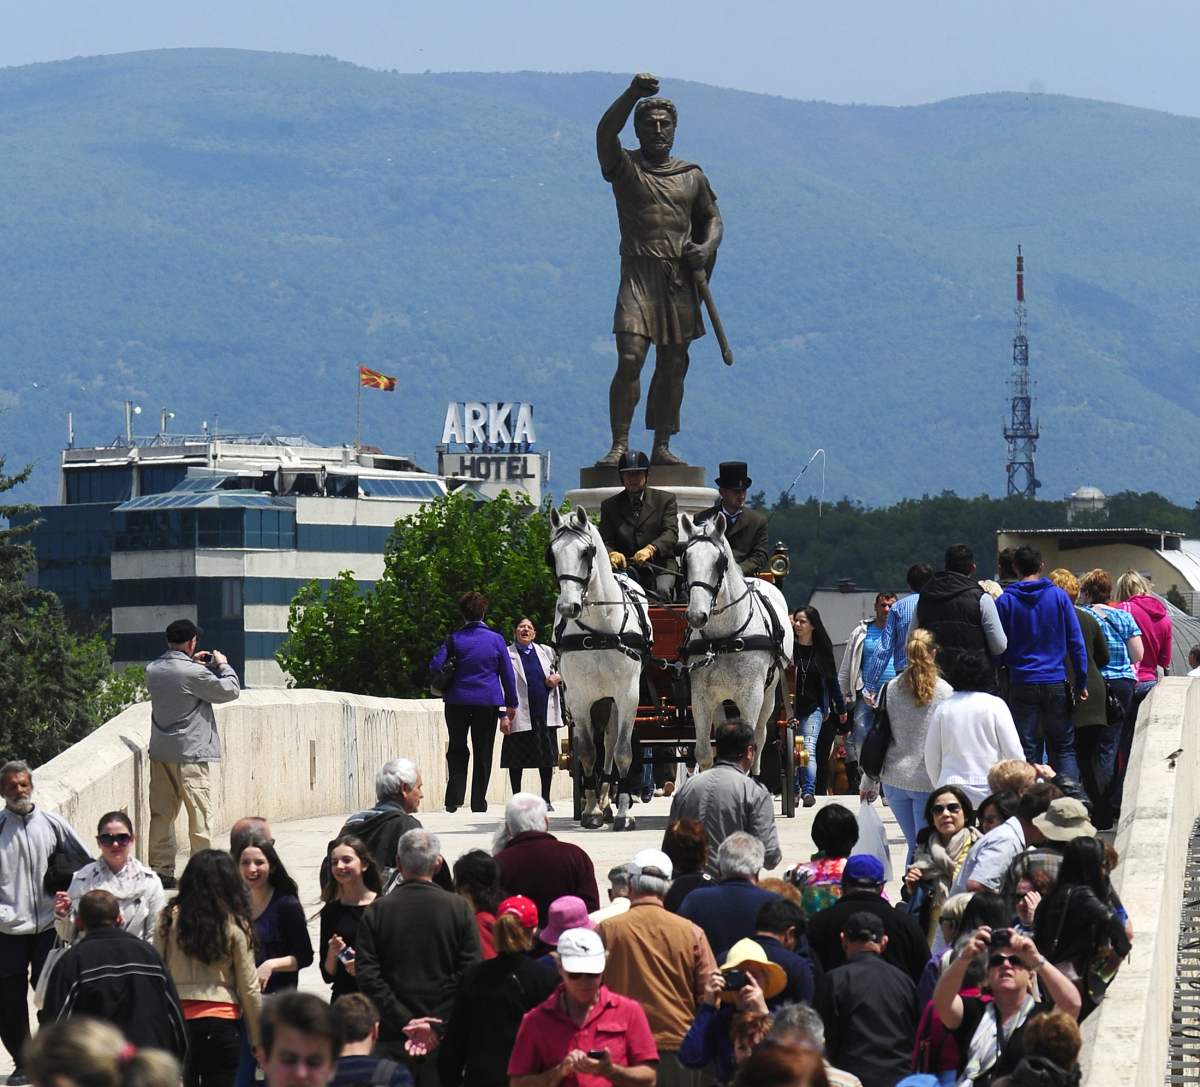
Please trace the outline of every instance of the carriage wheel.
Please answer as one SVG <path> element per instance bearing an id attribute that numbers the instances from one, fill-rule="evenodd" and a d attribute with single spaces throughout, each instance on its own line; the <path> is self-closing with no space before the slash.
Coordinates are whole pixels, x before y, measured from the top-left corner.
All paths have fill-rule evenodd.
<path id="1" fill-rule="evenodd" d="M 796 814 L 795 782 L 796 778 L 795 744 L 796 732 L 794 722 L 788 722 L 783 729 L 783 749 L 781 761 L 782 772 L 782 815 L 787 818 L 794 818 Z"/>

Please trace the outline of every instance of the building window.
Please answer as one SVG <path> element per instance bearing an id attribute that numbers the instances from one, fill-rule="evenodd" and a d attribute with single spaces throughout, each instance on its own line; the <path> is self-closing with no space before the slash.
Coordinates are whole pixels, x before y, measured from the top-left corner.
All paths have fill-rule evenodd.
<path id="1" fill-rule="evenodd" d="M 300 524 L 296 526 L 297 549 L 303 551 L 352 552 L 382 554 L 386 549 L 387 541 L 392 531 L 391 527 L 385 526 Z"/>
<path id="2" fill-rule="evenodd" d="M 142 496 L 169 492 L 187 476 L 187 469 L 185 465 L 144 466 L 141 470 L 141 492 Z"/>
<path id="3" fill-rule="evenodd" d="M 242 618 L 243 613 L 243 584 L 240 578 L 221 578 L 221 618 L 226 619 Z"/>
<path id="4" fill-rule="evenodd" d="M 133 477 L 131 468 L 64 468 L 67 505 L 126 501 L 131 498 Z"/>

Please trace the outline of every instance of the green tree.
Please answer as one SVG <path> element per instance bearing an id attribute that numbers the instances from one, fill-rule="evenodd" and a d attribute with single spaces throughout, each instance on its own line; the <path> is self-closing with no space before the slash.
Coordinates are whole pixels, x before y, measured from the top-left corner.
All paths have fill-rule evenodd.
<path id="1" fill-rule="evenodd" d="M 489 597 L 488 624 L 507 637 L 519 619 L 527 615 L 545 635 L 552 624 L 557 589 L 544 557 L 550 534 L 548 498 L 537 511 L 516 502 L 506 493 L 484 504 L 454 493 L 425 505 L 417 514 L 397 522 L 386 549 L 384 573 L 372 590 L 363 593 L 349 574 L 340 574 L 325 591 L 313 581 L 294 599 L 289 616 L 289 637 L 276 656 L 294 685 L 395 697 L 419 697 L 429 690 L 428 662 L 445 636 L 462 623 L 455 604 L 462 593 L 474 589 Z"/>
<path id="2" fill-rule="evenodd" d="M 0 514 L 9 526 L 0 530 L 0 762 L 18 757 L 39 765 L 92 731 L 103 720 L 99 715 L 104 702 L 97 699 L 111 673 L 108 649 L 98 637 L 81 643 L 68 629 L 57 596 L 25 584 L 25 575 L 35 567 L 35 557 L 28 539 L 37 522 L 12 527 L 12 517 L 37 513 L 38 507 L 28 504 L 0 505 Z M 3 472 L 5 459 L 0 456 L 0 495 L 27 481 L 33 465 L 14 475 Z"/>

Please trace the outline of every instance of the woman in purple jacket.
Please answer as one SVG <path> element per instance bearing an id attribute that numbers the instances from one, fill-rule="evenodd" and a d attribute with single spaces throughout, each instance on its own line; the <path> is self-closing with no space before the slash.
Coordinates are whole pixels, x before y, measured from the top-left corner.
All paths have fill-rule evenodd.
<path id="1" fill-rule="evenodd" d="M 447 812 L 455 812 L 464 801 L 470 756 L 467 740 L 469 732 L 475 757 L 471 789 L 471 811 L 487 811 L 486 795 L 491 772 L 495 735 L 499 717 L 511 720 L 518 706 L 515 676 L 505 639 L 482 622 L 488 606 L 488 599 L 476 591 L 467 591 L 458 600 L 458 608 L 466 622 L 446 639 L 430 663 L 430 673 L 437 673 L 451 652 L 458 663 L 443 696 L 450 739 L 447 755 L 448 777 L 445 805 Z"/>

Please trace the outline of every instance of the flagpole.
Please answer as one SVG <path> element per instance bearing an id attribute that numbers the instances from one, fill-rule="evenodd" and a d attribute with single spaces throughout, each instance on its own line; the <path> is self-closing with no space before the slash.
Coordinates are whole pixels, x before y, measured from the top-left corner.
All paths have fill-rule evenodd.
<path id="1" fill-rule="evenodd" d="M 362 380 L 361 369 L 360 371 L 357 388 L 356 422 L 355 443 L 355 456 L 357 457 L 360 451 L 361 409 L 361 398 Z"/>

